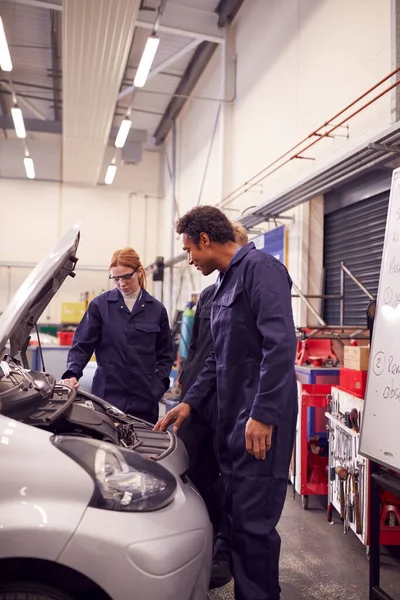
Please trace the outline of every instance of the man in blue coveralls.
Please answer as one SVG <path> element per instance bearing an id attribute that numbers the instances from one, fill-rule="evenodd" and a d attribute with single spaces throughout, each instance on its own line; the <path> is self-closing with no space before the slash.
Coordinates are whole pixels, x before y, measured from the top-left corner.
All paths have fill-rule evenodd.
<path id="1" fill-rule="evenodd" d="M 285 500 L 289 465 L 294 441 L 297 411 L 297 392 L 294 367 L 296 340 L 291 303 L 291 280 L 284 265 L 270 255 L 257 250 L 252 242 L 241 248 L 236 244 L 231 222 L 218 208 L 202 205 L 191 210 L 177 222 L 176 231 L 182 236 L 183 248 L 189 255 L 189 259 L 206 276 L 217 270 L 221 273 L 213 300 L 211 322 L 214 350 L 207 359 L 202 372 L 181 403 L 156 424 L 155 429 L 166 429 L 172 422 L 176 431 L 193 408 L 200 410 L 211 389 L 218 389 L 218 438 L 220 463 L 227 494 L 232 522 L 232 570 L 235 581 L 235 600 L 280 600 L 279 574 L 280 538 L 276 530 Z"/>

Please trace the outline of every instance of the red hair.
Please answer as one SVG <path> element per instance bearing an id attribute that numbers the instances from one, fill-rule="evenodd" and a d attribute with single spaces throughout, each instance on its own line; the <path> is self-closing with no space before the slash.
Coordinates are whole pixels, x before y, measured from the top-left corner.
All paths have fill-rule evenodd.
<path id="1" fill-rule="evenodd" d="M 139 269 L 138 278 L 139 284 L 141 288 L 146 288 L 146 274 L 139 257 L 137 253 L 132 248 L 128 247 L 127 248 L 119 249 L 114 252 L 111 259 L 109 269 L 113 267 L 119 266 L 123 266 L 133 269 Z"/>

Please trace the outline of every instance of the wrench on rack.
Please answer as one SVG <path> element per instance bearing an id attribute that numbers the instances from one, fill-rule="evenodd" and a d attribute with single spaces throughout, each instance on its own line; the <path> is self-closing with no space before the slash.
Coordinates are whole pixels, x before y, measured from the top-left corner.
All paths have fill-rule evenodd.
<path id="1" fill-rule="evenodd" d="M 334 455 L 335 451 L 334 445 L 335 441 L 335 431 L 333 427 L 329 425 L 325 425 L 328 432 L 328 445 L 329 449 L 328 460 L 328 492 L 327 515 L 327 519 L 329 523 L 332 523 L 333 499 L 333 484 L 335 480 L 335 469 L 334 465 L 335 461 Z"/>

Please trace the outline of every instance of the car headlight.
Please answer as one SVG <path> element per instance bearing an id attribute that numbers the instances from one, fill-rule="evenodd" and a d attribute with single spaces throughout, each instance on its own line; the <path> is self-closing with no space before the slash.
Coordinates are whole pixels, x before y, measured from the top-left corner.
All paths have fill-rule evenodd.
<path id="1" fill-rule="evenodd" d="M 64 435 L 52 437 L 52 442 L 56 447 L 78 463 L 92 476 L 96 486 L 96 490 L 90 503 L 92 507 L 118 511 L 142 512 L 158 510 L 171 502 L 175 494 L 177 485 L 175 477 L 166 469 L 153 461 L 142 456 L 134 451 L 117 447 L 111 444 L 96 440 Z"/>

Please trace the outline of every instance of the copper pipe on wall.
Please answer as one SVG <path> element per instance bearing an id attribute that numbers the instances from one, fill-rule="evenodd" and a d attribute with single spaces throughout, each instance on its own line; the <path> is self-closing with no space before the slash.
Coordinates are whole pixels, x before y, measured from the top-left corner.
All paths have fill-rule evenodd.
<path id="1" fill-rule="evenodd" d="M 247 181 L 225 197 L 217 206 L 223 208 L 251 189 L 256 185 L 291 161 L 296 158 L 301 158 L 300 155 L 313 146 L 322 139 L 330 136 L 330 134 L 388 92 L 396 87 L 400 84 L 400 80 L 397 81 L 337 124 L 332 126 L 328 131 L 320 132 L 325 128 L 329 127 L 332 122 L 351 108 L 393 76 L 400 72 L 400 66 L 382 79 L 318 128 L 252 177 Z M 294 154 L 291 153 L 308 141 L 311 137 L 318 137 L 298 152 Z M 267 173 L 266 172 L 290 154 L 291 154 L 285 161 Z"/>

